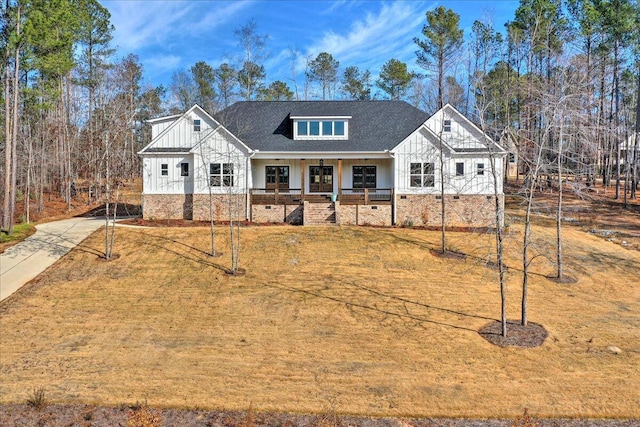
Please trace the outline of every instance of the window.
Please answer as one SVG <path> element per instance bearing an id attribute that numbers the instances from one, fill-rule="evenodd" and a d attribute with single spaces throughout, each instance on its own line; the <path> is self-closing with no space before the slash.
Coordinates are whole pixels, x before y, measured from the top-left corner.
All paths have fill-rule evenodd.
<path id="1" fill-rule="evenodd" d="M 320 122 L 318 121 L 310 121 L 309 124 L 310 130 L 309 135 L 314 136 L 319 136 L 320 134 Z"/>
<path id="2" fill-rule="evenodd" d="M 457 177 L 464 176 L 464 163 L 462 162 L 457 162 L 456 165 L 456 175 Z"/>
<path id="3" fill-rule="evenodd" d="M 181 170 L 181 176 L 184 177 L 188 177 L 189 175 L 189 164 L 187 163 L 182 163 L 180 164 Z"/>
<path id="4" fill-rule="evenodd" d="M 484 175 L 485 170 L 485 166 L 484 163 L 478 163 L 477 166 L 477 175 Z"/>
<path id="5" fill-rule="evenodd" d="M 168 176 L 168 164 L 164 163 L 162 164 L 161 165 L 161 176 Z"/>
<path id="6" fill-rule="evenodd" d="M 306 121 L 301 121 L 297 122 L 297 134 L 301 136 L 307 136 L 308 134 L 308 122 Z"/>
<path id="7" fill-rule="evenodd" d="M 289 166 L 266 166 L 266 188 L 270 190 L 273 189 L 289 189 Z"/>
<path id="8" fill-rule="evenodd" d="M 196 132 L 200 132 L 201 128 L 201 121 L 198 119 L 194 119 L 193 122 L 193 131 Z"/>
<path id="9" fill-rule="evenodd" d="M 329 121 L 323 121 L 322 124 L 322 134 L 325 135 L 332 135 L 333 133 L 333 122 Z"/>
<path id="10" fill-rule="evenodd" d="M 444 120 L 444 124 L 443 129 L 444 132 L 451 132 L 451 120 Z"/>
<path id="11" fill-rule="evenodd" d="M 509 163 L 515 163 L 515 153 L 509 153 Z"/>
<path id="12" fill-rule="evenodd" d="M 217 187 L 223 186 L 227 187 L 234 186 L 234 165 L 231 163 L 210 163 L 210 186 Z"/>
<path id="13" fill-rule="evenodd" d="M 352 185 L 354 189 L 357 188 L 376 188 L 377 184 L 377 173 L 376 166 L 353 166 L 353 181 Z"/>
<path id="14" fill-rule="evenodd" d="M 295 136 L 300 137 L 308 136 L 321 137 L 331 137 L 335 136 L 342 137 L 346 137 L 346 125 L 344 120 L 298 120 L 296 123 L 296 132 Z"/>
<path id="15" fill-rule="evenodd" d="M 410 187 L 434 187 L 435 183 L 435 163 L 410 163 Z"/>

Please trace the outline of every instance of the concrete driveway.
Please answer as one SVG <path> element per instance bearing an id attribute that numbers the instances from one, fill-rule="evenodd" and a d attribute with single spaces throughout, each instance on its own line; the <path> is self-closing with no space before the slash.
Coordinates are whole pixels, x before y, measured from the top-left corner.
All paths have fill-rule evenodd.
<path id="1" fill-rule="evenodd" d="M 104 224 L 104 218 L 73 218 L 36 225 L 36 233 L 19 243 L 6 250 L 0 257 L 0 302 L 15 292 L 22 286 L 37 276 Z"/>

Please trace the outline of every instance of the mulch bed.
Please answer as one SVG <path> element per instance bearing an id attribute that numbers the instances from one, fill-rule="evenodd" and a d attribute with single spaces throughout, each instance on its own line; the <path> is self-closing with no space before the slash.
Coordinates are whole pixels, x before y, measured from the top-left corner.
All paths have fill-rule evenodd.
<path id="1" fill-rule="evenodd" d="M 491 343 L 500 347 L 513 347 L 530 348 L 537 347 L 543 344 L 548 335 L 548 333 L 542 325 L 532 322 L 528 322 L 527 326 L 523 326 L 519 321 L 507 321 L 507 337 L 502 337 L 502 325 L 500 321 L 493 321 L 479 330 L 479 334 L 485 339 Z"/>
<path id="2" fill-rule="evenodd" d="M 513 426 L 562 427 L 640 427 L 640 420 L 610 419 L 538 419 L 534 417 L 528 417 L 529 424 L 523 424 L 524 419 L 522 416 L 512 420 L 506 419 L 402 418 L 375 418 L 352 416 L 345 416 L 333 413 L 312 415 L 234 411 L 218 411 L 166 409 L 158 409 L 138 406 L 102 407 L 83 405 L 48 405 L 38 410 L 25 404 L 0 405 L 0 425 L 4 427 L 32 426 L 105 427 L 133 425 L 153 427 L 168 426 L 195 427 L 260 427 L 264 426 L 317 427 L 333 426 L 338 427 L 467 427 L 509 427 Z"/>

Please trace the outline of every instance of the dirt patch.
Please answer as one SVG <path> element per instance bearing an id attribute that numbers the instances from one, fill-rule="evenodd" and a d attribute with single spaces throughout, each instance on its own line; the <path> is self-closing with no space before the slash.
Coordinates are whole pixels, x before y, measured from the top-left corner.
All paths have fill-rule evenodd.
<path id="1" fill-rule="evenodd" d="M 519 321 L 507 321 L 507 337 L 502 337 L 502 323 L 499 321 L 493 321 L 479 330 L 479 334 L 489 342 L 500 347 L 512 347 L 531 348 L 541 346 L 548 336 L 546 329 L 541 325 L 532 322 L 528 322 L 527 326 L 523 326 Z"/>

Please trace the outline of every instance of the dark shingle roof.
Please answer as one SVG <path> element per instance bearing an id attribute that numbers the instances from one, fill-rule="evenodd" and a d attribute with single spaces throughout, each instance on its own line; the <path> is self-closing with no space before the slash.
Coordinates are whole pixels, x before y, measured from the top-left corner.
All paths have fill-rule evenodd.
<path id="1" fill-rule="evenodd" d="M 403 101 L 243 101 L 236 103 L 214 115 L 214 118 L 252 149 L 263 151 L 294 152 L 330 152 L 377 152 L 392 149 L 424 123 L 428 118 L 427 114 Z M 294 140 L 291 116 L 352 116 L 349 120 L 348 140 Z"/>

